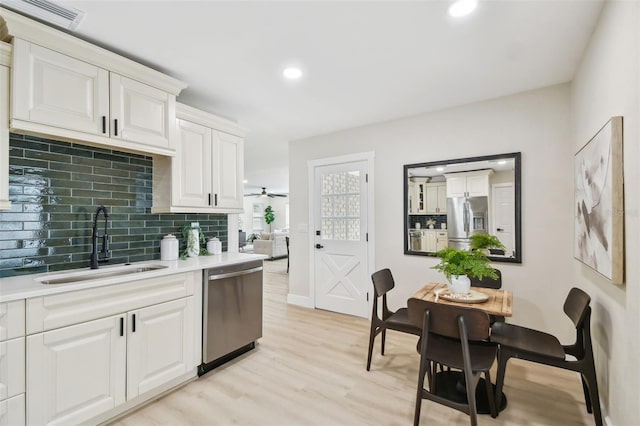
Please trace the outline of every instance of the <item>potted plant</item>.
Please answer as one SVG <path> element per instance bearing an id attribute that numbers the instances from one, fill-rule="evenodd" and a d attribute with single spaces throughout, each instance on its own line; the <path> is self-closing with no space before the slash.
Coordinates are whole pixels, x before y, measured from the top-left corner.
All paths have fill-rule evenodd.
<path id="1" fill-rule="evenodd" d="M 271 232 L 271 223 L 275 221 L 275 215 L 273 210 L 271 206 L 269 205 L 265 208 L 264 212 L 264 216 L 266 224 L 269 225 L 269 229 Z"/>
<path id="2" fill-rule="evenodd" d="M 469 276 L 481 279 L 487 276 L 497 280 L 498 277 L 496 272 L 490 265 L 490 261 L 484 253 L 478 250 L 462 250 L 449 247 L 447 247 L 435 253 L 435 256 L 441 259 L 439 264 L 431 268 L 442 272 L 450 283 L 449 290 L 454 293 L 468 293 L 470 288 L 470 281 Z"/>
<path id="3" fill-rule="evenodd" d="M 480 250 L 485 252 L 483 253 L 488 253 L 490 249 L 494 249 L 504 251 L 505 247 L 496 236 L 491 235 L 483 233 L 478 233 L 470 236 L 471 248 L 473 250 Z"/>

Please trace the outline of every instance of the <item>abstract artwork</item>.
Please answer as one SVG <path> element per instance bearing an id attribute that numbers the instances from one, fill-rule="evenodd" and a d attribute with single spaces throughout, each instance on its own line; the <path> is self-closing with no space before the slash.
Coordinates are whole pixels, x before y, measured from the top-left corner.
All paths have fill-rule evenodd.
<path id="1" fill-rule="evenodd" d="M 592 268 L 615 284 L 624 284 L 624 217 L 623 194 L 622 117 L 612 117 L 597 133 L 575 156 L 574 176 L 575 186 L 575 202 L 574 209 L 575 234 L 574 257 Z"/>

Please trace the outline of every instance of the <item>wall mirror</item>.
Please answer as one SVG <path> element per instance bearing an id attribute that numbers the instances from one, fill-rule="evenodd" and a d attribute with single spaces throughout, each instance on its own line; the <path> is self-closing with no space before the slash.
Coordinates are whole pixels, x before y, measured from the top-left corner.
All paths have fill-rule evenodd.
<path id="1" fill-rule="evenodd" d="M 484 233 L 496 236 L 505 246 L 504 250 L 490 249 L 489 258 L 495 261 L 522 263 L 521 242 L 521 153 L 509 153 L 495 155 L 404 165 L 404 240 L 405 254 L 418 255 L 430 255 L 447 246 L 466 249 L 470 247 L 469 236 L 478 233 Z"/>

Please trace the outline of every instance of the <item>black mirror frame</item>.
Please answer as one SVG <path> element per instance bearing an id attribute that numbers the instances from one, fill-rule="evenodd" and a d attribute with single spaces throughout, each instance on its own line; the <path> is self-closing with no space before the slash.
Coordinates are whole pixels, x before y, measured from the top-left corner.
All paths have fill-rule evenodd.
<path id="1" fill-rule="evenodd" d="M 492 256 L 488 256 L 492 261 L 521 264 L 522 262 L 521 203 L 521 152 L 510 153 L 457 159 L 440 161 L 410 164 L 404 165 L 403 181 L 404 195 L 404 215 L 405 219 L 404 224 L 404 255 L 410 255 L 433 256 L 433 252 L 426 252 L 409 250 L 409 235 L 410 219 L 408 207 L 408 202 L 409 178 L 408 173 L 409 169 L 420 167 L 430 167 L 469 162 L 476 162 L 486 160 L 495 160 L 505 158 L 514 158 L 514 202 L 515 216 L 514 220 L 515 232 L 515 256 L 510 258 Z"/>

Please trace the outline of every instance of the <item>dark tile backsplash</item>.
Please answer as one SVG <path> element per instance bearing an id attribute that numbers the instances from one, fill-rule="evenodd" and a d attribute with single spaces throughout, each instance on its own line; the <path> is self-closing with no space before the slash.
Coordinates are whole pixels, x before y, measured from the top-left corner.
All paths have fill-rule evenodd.
<path id="1" fill-rule="evenodd" d="M 227 250 L 227 216 L 223 214 L 151 214 L 152 194 L 152 158 L 145 156 L 16 134 L 10 134 L 9 187 L 12 209 L 0 213 L 0 277 L 88 267 L 91 253 L 91 237 L 94 214 L 98 206 L 103 205 L 108 209 L 111 258 L 110 264 L 160 259 L 160 240 L 164 234 L 173 233 L 180 239 L 180 251 L 186 246 L 181 230 L 185 223 L 198 222 L 206 237 L 217 236 L 223 243 L 223 250 Z M 101 215 L 99 235 L 103 234 L 104 220 Z"/>
<path id="2" fill-rule="evenodd" d="M 422 229 L 428 229 L 427 220 L 431 219 L 436 222 L 434 226 L 437 229 L 441 229 L 441 223 L 447 224 L 447 215 L 409 215 L 410 220 L 409 220 L 411 228 L 416 228 L 415 223 L 420 223 Z"/>

